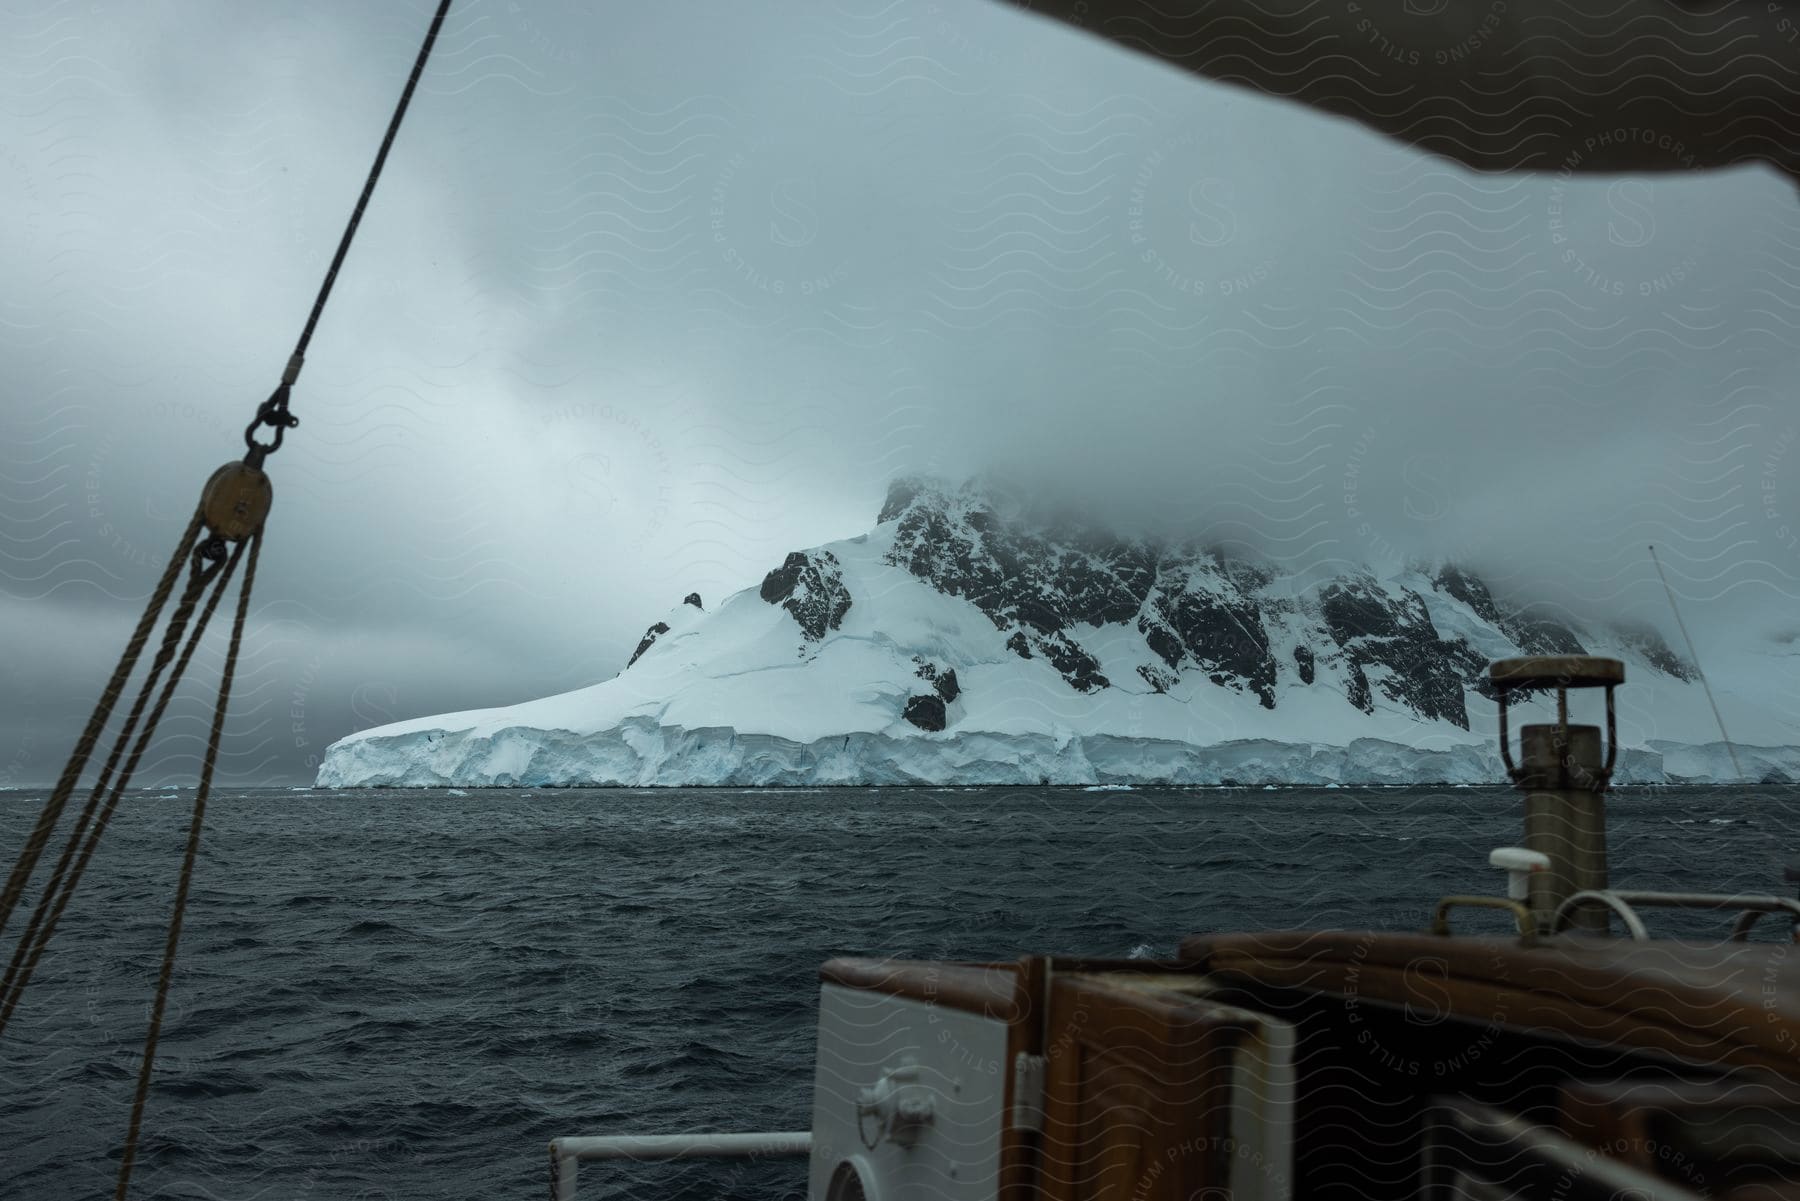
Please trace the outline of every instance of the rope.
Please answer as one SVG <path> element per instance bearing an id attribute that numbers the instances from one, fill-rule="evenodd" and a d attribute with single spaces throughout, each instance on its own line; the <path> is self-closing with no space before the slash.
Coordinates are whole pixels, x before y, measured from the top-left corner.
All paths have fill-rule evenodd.
<path id="1" fill-rule="evenodd" d="M 197 509 L 57 782 L 16 859 L 0 897 L 0 932 L 4 932 L 59 822 L 105 726 L 172 591 L 181 563 L 193 546 L 203 521 Z M 245 433 L 248 465 L 259 468 L 265 456 L 279 447 L 285 430 L 299 423 L 287 411 L 289 396 L 304 361 L 304 356 L 379 178 L 453 0 L 440 0 L 369 172 L 277 390 L 261 406 Z M 50 900 L 67 872 L 75 848 L 93 817 L 97 804 L 179 634 L 173 617 L 164 647 L 84 809 L 0 986 L 0 1033 L 48 936 L 114 807 L 168 698 L 159 702 L 62 894 L 64 900 L 51 911 Z M 260 444 L 253 438 L 258 425 L 274 427 L 272 443 Z M 176 613 L 184 625 L 192 607 L 191 600 Z M 189 589 L 205 585 L 196 576 Z"/>
<path id="2" fill-rule="evenodd" d="M 29 945 L 35 940 L 51 899 L 57 892 L 68 870 L 76 847 L 89 823 L 160 675 L 170 660 L 201 589 L 211 576 L 197 569 L 192 575 L 165 632 L 162 645 L 122 729 L 116 736 L 113 747 L 68 840 L 0 983 L 0 1031 L 4 1030 L 14 983 L 27 957 Z"/>
<path id="3" fill-rule="evenodd" d="M 199 507 L 176 548 L 82 733 L 13 868 L 0 899 L 0 932 L 3 932 L 48 841 L 108 719 L 169 596 L 202 522 Z"/>
<path id="4" fill-rule="evenodd" d="M 382 173 L 388 155 L 453 0 L 440 0 L 382 141 L 293 352 L 273 393 L 259 408 L 245 435 L 251 466 L 260 466 L 262 457 L 280 447 L 284 431 L 299 423 L 287 410 L 292 388 L 304 365 L 304 357 L 367 206 Z M 275 431 L 270 444 L 256 443 L 254 435 L 258 425 L 270 425 Z"/>
<path id="5" fill-rule="evenodd" d="M 183 674 L 244 550 L 241 542 L 222 567 L 201 568 L 198 556 L 180 607 L 171 618 L 171 627 L 152 673 L 142 686 L 139 707 L 148 696 L 180 633 L 177 623 L 185 626 L 199 592 L 209 583 L 215 584 L 197 621 L 122 769 L 59 892 L 46 891 L 40 899 L 30 929 L 39 927 L 35 943 L 22 938 L 7 978 L 12 984 L 0 1009 L 0 1035 L 5 1029 L 82 877 Z M 65 858 L 80 839 L 80 831 L 72 835 Z M 122 747 L 130 731 L 122 731 L 118 745 Z"/>
<path id="6" fill-rule="evenodd" d="M 1735 776 L 1741 781 L 1743 774 L 1736 755 L 1735 748 L 1727 733 L 1711 689 L 1700 663 L 1692 641 L 1681 615 L 1674 596 L 1653 545 L 1648 548 L 1658 575 L 1663 585 L 1673 613 L 1708 701 L 1725 743 Z"/>
<path id="7" fill-rule="evenodd" d="M 221 678 L 206 750 L 197 787 L 193 815 L 191 821 L 152 1012 L 145 1041 L 129 1127 L 115 1191 L 115 1201 L 126 1199 L 156 1052 L 203 824 L 212 775 L 215 768 L 262 537 L 260 530 L 249 538 L 249 554 Z M 238 555 L 234 553 L 231 564 L 235 566 Z"/>
<path id="8" fill-rule="evenodd" d="M 184 558 L 190 561 L 190 576 L 164 633 L 162 643 L 84 808 L 77 819 L 0 982 L 0 1035 L 4 1032 L 123 795 L 247 547 L 249 557 L 218 690 L 148 1029 L 115 1196 L 120 1201 L 127 1195 L 209 797 L 262 538 L 261 521 L 226 555 L 226 537 L 243 538 L 242 532 L 222 534 L 218 525 L 203 542 L 198 535 L 209 519 L 204 495 L 14 865 L 0 896 L 0 932 L 4 932 L 50 840 L 174 587 Z M 453 0 L 440 0 L 375 158 L 279 384 L 245 430 L 245 466 L 259 472 L 266 455 L 279 448 L 285 431 L 299 423 L 288 411 L 291 390 L 303 366 L 303 359 Z M 275 430 L 270 443 L 257 443 L 255 433 L 262 424 Z M 198 619 L 187 633 L 196 603 L 210 589 Z M 146 706 L 165 670 L 169 673 L 146 717 Z"/>

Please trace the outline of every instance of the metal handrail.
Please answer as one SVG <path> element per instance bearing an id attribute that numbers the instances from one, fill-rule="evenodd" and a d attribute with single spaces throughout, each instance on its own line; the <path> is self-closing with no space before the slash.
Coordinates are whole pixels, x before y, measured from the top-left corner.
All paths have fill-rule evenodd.
<path id="1" fill-rule="evenodd" d="M 1560 932 L 1575 910 L 1585 903 L 1601 903 L 1617 914 L 1634 940 L 1648 940 L 1648 931 L 1634 910 L 1638 907 L 1713 909 L 1737 909 L 1741 911 L 1732 929 L 1731 941 L 1747 941 L 1750 930 L 1768 913 L 1789 913 L 1795 942 L 1800 943 L 1800 901 L 1788 898 L 1754 894 L 1714 894 L 1611 890 L 1586 890 L 1571 895 L 1557 909 L 1550 924 L 1551 934 Z"/>
<path id="2" fill-rule="evenodd" d="M 1550 924 L 1550 933 L 1554 934 L 1562 931 L 1566 922 L 1582 902 L 1595 902 L 1605 905 L 1619 916 L 1630 938 L 1637 941 L 1646 941 L 1650 938 L 1647 929 L 1630 904 L 1618 894 L 1609 890 L 1584 890 L 1571 895 L 1557 908 Z"/>
<path id="3" fill-rule="evenodd" d="M 1528 907 L 1514 899 L 1486 896 L 1453 895 L 1442 898 L 1438 903 L 1434 912 L 1432 934 L 1448 937 L 1451 933 L 1449 914 L 1453 908 L 1466 907 L 1502 909 L 1512 913 L 1521 936 L 1525 937 L 1535 934 L 1536 928 L 1532 914 Z"/>
<path id="4" fill-rule="evenodd" d="M 578 1166 L 579 1162 L 611 1160 L 658 1161 L 699 1158 L 741 1158 L 809 1156 L 812 1148 L 812 1132 L 804 1132 L 710 1133 L 664 1135 L 628 1135 L 554 1138 L 550 1143 L 550 1194 L 552 1201 L 575 1201 Z"/>

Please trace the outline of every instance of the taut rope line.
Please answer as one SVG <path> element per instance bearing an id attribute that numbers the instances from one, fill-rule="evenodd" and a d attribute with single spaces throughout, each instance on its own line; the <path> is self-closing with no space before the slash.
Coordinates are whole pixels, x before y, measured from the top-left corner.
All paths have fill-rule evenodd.
<path id="1" fill-rule="evenodd" d="M 16 861 L 0 899 L 0 933 L 4 929 L 82 771 L 105 724 L 165 604 L 201 523 L 201 516 L 197 511 L 158 583 L 147 606 L 72 753 Z"/>
<path id="2" fill-rule="evenodd" d="M 199 549 L 195 551 L 189 583 L 166 631 L 162 647 L 96 787 L 66 845 L 58 866 L 38 903 L 0 987 L 0 1034 L 4 1031 L 66 907 L 75 894 L 84 871 L 108 825 L 125 788 L 180 681 L 244 549 L 241 541 L 221 570 L 216 560 L 208 568 Z M 161 673 L 180 642 L 183 628 L 206 586 L 214 584 L 196 624 L 131 751 L 91 831 L 83 832 L 112 770 Z M 79 842 L 80 850 L 66 879 L 61 879 Z"/>
<path id="3" fill-rule="evenodd" d="M 0 982 L 0 1035 L 4 1032 L 85 871 L 239 563 L 248 555 L 196 793 L 115 1191 L 116 1201 L 126 1199 L 174 967 L 266 520 L 272 501 L 272 485 L 262 469 L 267 456 L 280 448 L 285 431 L 299 424 L 287 407 L 306 352 L 453 0 L 440 1 L 333 257 L 277 388 L 259 407 L 244 434 L 245 458 L 221 467 L 207 482 L 197 507 L 72 752 L 17 857 L 0 895 L 0 934 L 4 932 L 62 818 L 65 809 L 172 593 L 184 559 L 189 563 L 189 577 L 164 631 L 161 645 L 83 809 L 73 825 Z M 255 440 L 259 425 L 274 430 L 268 443 Z M 190 632 L 187 628 L 198 604 L 201 611 Z"/>
<path id="4" fill-rule="evenodd" d="M 260 407 L 244 434 L 248 452 L 245 462 L 252 467 L 260 468 L 264 457 L 280 448 L 285 430 L 298 425 L 298 419 L 287 412 L 291 389 L 304 365 L 305 354 L 368 203 L 383 170 L 389 152 L 453 0 L 440 1 L 372 165 L 300 335 L 275 391 Z M 270 425 L 274 431 L 271 443 L 258 443 L 254 438 L 258 425 Z"/>
<path id="5" fill-rule="evenodd" d="M 1735 776 L 1742 782 L 1743 774 L 1736 755 L 1735 747 L 1728 735 L 1711 689 L 1700 663 L 1692 641 L 1654 547 L 1650 544 L 1649 551 L 1658 576 L 1663 585 L 1679 630 L 1682 635 L 1695 669 L 1728 752 Z"/>
<path id="6" fill-rule="evenodd" d="M 250 536 L 248 558 L 221 677 L 206 751 L 198 783 L 190 826 L 152 1012 L 147 1031 L 127 1136 L 115 1192 L 115 1201 L 126 1199 L 171 980 L 209 793 L 254 578 L 262 537 L 260 530 Z M 229 575 L 244 547 L 241 542 L 224 574 Z M 216 600 L 223 590 L 223 581 L 212 599 Z"/>

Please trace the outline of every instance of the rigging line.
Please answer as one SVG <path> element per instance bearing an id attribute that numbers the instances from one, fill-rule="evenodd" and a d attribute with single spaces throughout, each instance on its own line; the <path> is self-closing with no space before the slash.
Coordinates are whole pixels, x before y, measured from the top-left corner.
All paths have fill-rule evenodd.
<path id="1" fill-rule="evenodd" d="M 141 1129 L 141 1125 L 169 990 L 214 771 L 262 539 L 261 529 L 250 536 L 249 550 L 198 785 L 152 1013 L 147 1030 L 128 1132 L 115 1192 L 115 1201 L 125 1201 Z"/>
<path id="2" fill-rule="evenodd" d="M 389 152 L 452 1 L 440 0 L 439 4 L 372 165 L 293 352 L 283 370 L 278 386 L 258 408 L 243 436 L 247 449 L 244 463 L 260 470 L 266 456 L 280 448 L 285 431 L 299 424 L 289 410 L 291 391 L 304 365 L 304 356 L 382 170 Z M 266 425 L 274 430 L 270 442 L 256 442 L 257 427 Z"/>
<path id="3" fill-rule="evenodd" d="M 75 822 L 56 864 L 0 982 L 0 1006 L 11 993 L 13 983 L 46 914 L 50 900 L 60 888 L 76 851 L 101 799 L 105 795 L 114 773 L 163 671 L 171 660 L 202 589 L 218 573 L 215 567 L 193 571 L 164 633 L 162 644 L 123 726 L 115 736 L 113 745 L 87 801 Z"/>
<path id="4" fill-rule="evenodd" d="M 201 524 L 201 512 L 198 508 L 171 558 L 92 713 L 13 868 L 0 899 L 0 932 L 5 928 L 44 849 L 49 840 L 106 724 L 166 603 Z"/>
<path id="5" fill-rule="evenodd" d="M 40 898 L 39 907 L 52 906 L 9 994 L 4 995 L 4 1006 L 0 1008 L 0 1034 L 4 1031 L 29 984 L 39 960 L 52 939 L 58 922 L 78 889 L 80 880 L 110 821 L 125 790 L 178 685 L 242 555 L 244 544 L 240 542 L 220 571 L 217 565 L 205 574 L 207 583 L 214 585 L 198 618 L 136 742 L 59 894 Z"/>
<path id="6" fill-rule="evenodd" d="M 1727 749 L 1735 776 L 1742 782 L 1743 775 L 1735 752 L 1735 748 L 1727 733 L 1711 689 L 1700 663 L 1695 649 L 1657 555 L 1654 546 L 1650 544 L 1649 551 L 1658 575 L 1663 585 L 1676 621 L 1685 643 Z"/>
<path id="7" fill-rule="evenodd" d="M 297 377 L 304 355 L 384 166 L 388 155 L 451 4 L 453 0 L 440 0 L 439 4 L 360 194 L 296 346 L 283 382 L 291 385 Z"/>
<path id="8" fill-rule="evenodd" d="M 40 932 L 54 905 L 57 916 L 62 908 L 55 903 L 71 863 L 122 754 L 164 669 L 173 657 L 203 587 L 212 580 L 216 572 L 196 573 L 191 577 L 165 631 L 162 645 L 125 724 L 119 733 L 92 793 L 73 827 L 49 879 L 33 910 L 0 982 L 0 1033 L 4 1030 L 15 1003 L 15 980 L 21 995 L 42 949 L 39 945 Z M 47 945 L 49 933 L 42 933 L 43 945 Z"/>

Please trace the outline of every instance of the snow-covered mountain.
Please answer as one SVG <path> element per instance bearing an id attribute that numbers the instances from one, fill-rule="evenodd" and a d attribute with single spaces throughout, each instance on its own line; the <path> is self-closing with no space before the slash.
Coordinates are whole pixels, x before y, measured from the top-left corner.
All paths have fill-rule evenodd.
<path id="1" fill-rule="evenodd" d="M 1145 784 L 1502 782 L 1483 674 L 1492 659 L 1522 654 L 1597 653 L 1624 660 L 1628 683 L 1620 692 L 1620 782 L 1734 779 L 1692 668 L 1653 631 L 1588 627 L 1499 605 L 1479 576 L 1453 565 L 1302 581 L 1266 563 L 1016 515 L 993 489 L 910 478 L 895 482 L 870 534 L 791 554 L 762 581 L 707 611 L 694 593 L 649 629 L 617 678 L 526 704 L 398 722 L 359 733 L 330 746 L 317 777 L 321 786 L 699 785 L 969 783 Z M 1737 733 L 1742 771 L 1751 780 L 1800 779 L 1800 752 L 1779 719 Z"/>

